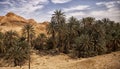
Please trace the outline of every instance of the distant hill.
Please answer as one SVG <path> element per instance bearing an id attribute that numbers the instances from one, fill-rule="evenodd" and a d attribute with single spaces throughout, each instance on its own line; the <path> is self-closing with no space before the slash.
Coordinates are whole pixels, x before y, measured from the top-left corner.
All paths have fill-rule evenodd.
<path id="1" fill-rule="evenodd" d="M 38 23 L 33 19 L 26 19 L 20 16 L 15 14 L 16 13 L 10 12 L 9 12 L 4 16 L 0 16 L 0 30 L 3 32 L 11 30 L 14 30 L 18 32 L 21 32 L 21 28 L 22 29 L 24 25 L 29 24 L 33 25 L 35 29 L 36 33 L 36 34 L 41 33 L 45 33 L 46 35 L 46 26 L 47 26 L 49 22 Z"/>

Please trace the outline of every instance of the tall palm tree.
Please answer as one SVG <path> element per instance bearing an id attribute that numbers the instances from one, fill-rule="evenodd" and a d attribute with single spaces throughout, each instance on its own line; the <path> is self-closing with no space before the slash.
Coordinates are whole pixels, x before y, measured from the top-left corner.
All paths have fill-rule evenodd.
<path id="1" fill-rule="evenodd" d="M 105 26 L 107 26 L 106 29 L 106 40 L 108 49 L 108 53 L 109 52 L 120 50 L 120 32 L 119 27 L 120 29 L 119 25 L 113 22 L 113 24 L 110 20 L 107 25 Z"/>
<path id="2" fill-rule="evenodd" d="M 52 13 L 52 17 L 53 19 L 51 20 L 58 24 L 62 24 L 61 25 L 65 23 L 65 17 L 64 13 L 60 10 L 56 10 L 54 13 L 53 15 Z"/>
<path id="3" fill-rule="evenodd" d="M 64 30 L 63 29 L 63 28 L 65 25 L 64 26 L 65 22 L 65 17 L 64 13 L 60 10 L 57 10 L 53 13 L 55 14 L 52 14 L 51 22 L 50 23 L 47 30 L 48 30 L 48 34 L 49 34 L 53 35 L 50 37 L 53 37 L 49 39 L 52 39 L 52 43 L 55 50 L 58 45 L 61 46 L 63 45 L 59 45 L 64 43 L 61 42 L 61 38 L 63 34 L 62 34 Z"/>
<path id="4" fill-rule="evenodd" d="M 68 46 L 70 47 L 74 40 L 74 39 L 78 34 L 79 26 L 79 22 L 76 18 L 72 16 L 72 17 L 69 18 L 68 22 L 67 26 L 68 24 L 68 30 L 67 28 L 68 32 L 68 39 L 69 37 L 68 42 Z"/>
<path id="5" fill-rule="evenodd" d="M 24 26 L 23 29 L 23 33 L 25 34 L 27 41 L 29 45 L 29 69 L 30 69 L 30 55 L 31 43 L 29 42 L 31 42 L 30 38 L 33 38 L 30 36 L 35 34 L 35 33 L 33 25 L 29 24 L 28 24 Z"/>
<path id="6" fill-rule="evenodd" d="M 52 40 L 52 44 L 54 48 L 55 49 L 57 45 L 56 44 L 56 35 L 57 29 L 56 22 L 55 24 L 53 20 L 52 22 L 53 19 L 51 19 L 51 22 L 49 24 L 47 28 L 47 32 L 50 36 L 51 35 Z"/>
<path id="7" fill-rule="evenodd" d="M 58 35 L 58 47 L 59 45 L 62 49 L 63 45 L 63 40 L 62 39 L 64 35 L 63 32 L 65 31 L 63 30 L 65 25 L 65 17 L 64 13 L 60 10 L 56 10 L 52 16 L 53 19 L 51 20 L 57 25 L 57 29 L 58 33 L 57 31 Z"/>
<path id="8" fill-rule="evenodd" d="M 105 30 L 103 29 L 105 29 L 102 25 L 97 22 L 91 27 L 92 29 L 91 28 L 92 32 L 91 35 L 92 41 L 94 44 L 94 49 L 95 53 L 93 54 L 98 55 L 106 53 L 107 47 L 106 49 L 105 36 Z"/>
<path id="9" fill-rule="evenodd" d="M 23 33 L 25 34 L 23 34 L 27 40 L 27 41 L 30 45 L 30 42 L 32 37 L 35 33 L 33 25 L 29 24 L 25 25 L 23 28 Z"/>

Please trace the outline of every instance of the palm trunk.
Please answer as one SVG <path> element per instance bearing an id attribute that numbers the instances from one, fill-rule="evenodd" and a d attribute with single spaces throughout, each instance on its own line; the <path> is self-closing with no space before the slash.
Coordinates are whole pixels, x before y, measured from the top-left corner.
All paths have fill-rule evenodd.
<path id="1" fill-rule="evenodd" d="M 29 46 L 29 66 L 28 64 L 29 68 L 30 69 L 30 43 L 29 34 L 29 30 L 28 32 L 28 39 L 27 37 L 28 41 L 27 39 Z"/>
<path id="2" fill-rule="evenodd" d="M 56 43 L 55 36 L 55 32 L 53 31 L 52 35 L 53 41 L 52 39 L 53 43 L 53 48 L 56 49 Z"/>
<path id="3" fill-rule="evenodd" d="M 30 69 L 30 49 L 29 51 L 29 69 Z"/>

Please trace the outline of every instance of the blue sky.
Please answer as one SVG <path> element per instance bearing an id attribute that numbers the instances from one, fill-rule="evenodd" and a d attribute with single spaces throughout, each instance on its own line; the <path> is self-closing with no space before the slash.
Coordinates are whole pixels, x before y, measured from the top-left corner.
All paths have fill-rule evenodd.
<path id="1" fill-rule="evenodd" d="M 96 18 L 97 19 L 106 18 L 110 18 L 110 19 L 115 21 L 117 22 L 119 21 L 120 23 L 120 0 L 0 0 L 0 16 L 2 16 L 6 14 L 8 12 L 13 12 L 24 17 L 28 19 L 31 18 L 35 19 L 37 22 L 50 21 L 51 16 L 55 10 L 60 9 L 64 12 L 65 12 L 66 17 L 67 19 L 72 16 L 77 17 L 75 18 L 82 19 L 80 18 L 91 16 Z"/>

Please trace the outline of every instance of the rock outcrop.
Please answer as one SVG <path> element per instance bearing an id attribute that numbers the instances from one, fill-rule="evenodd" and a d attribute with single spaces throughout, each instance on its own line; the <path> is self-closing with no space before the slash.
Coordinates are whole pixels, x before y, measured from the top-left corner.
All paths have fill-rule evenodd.
<path id="1" fill-rule="evenodd" d="M 43 33 L 47 34 L 46 33 L 46 28 L 48 24 L 48 22 L 38 23 L 33 19 L 25 19 L 25 18 L 15 14 L 16 13 L 10 12 L 9 12 L 4 16 L 0 16 L 0 29 L 3 29 L 1 31 L 3 32 L 11 30 L 16 30 L 14 31 L 20 32 L 24 25 L 25 27 L 26 24 L 30 24 L 34 26 L 36 34 Z"/>

